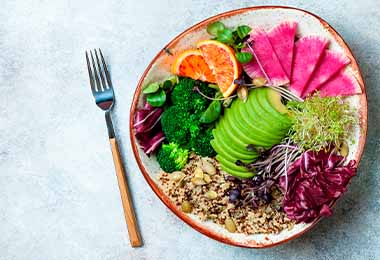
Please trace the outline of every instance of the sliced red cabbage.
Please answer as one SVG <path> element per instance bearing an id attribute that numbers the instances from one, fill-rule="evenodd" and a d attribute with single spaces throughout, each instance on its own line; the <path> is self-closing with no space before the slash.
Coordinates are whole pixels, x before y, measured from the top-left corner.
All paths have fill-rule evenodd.
<path id="1" fill-rule="evenodd" d="M 165 138 L 161 128 L 160 121 L 162 115 L 163 109 L 161 108 L 155 108 L 150 105 L 146 102 L 144 105 L 144 107 L 138 110 L 135 115 L 135 123 L 134 125 L 136 137 L 138 140 L 141 147 L 146 154 L 150 154 L 156 150 Z"/>
<path id="2" fill-rule="evenodd" d="M 351 160 L 344 166 L 345 157 L 338 155 L 333 152 L 319 151 L 321 152 L 307 151 L 296 161 L 290 166 L 287 172 L 287 176 L 280 177 L 280 186 L 285 192 L 283 203 L 283 208 L 288 217 L 294 220 L 298 223 L 303 222 L 309 223 L 321 216 L 329 216 L 333 213 L 331 207 L 334 201 L 338 198 L 345 192 L 350 180 L 356 173 L 356 160 Z"/>

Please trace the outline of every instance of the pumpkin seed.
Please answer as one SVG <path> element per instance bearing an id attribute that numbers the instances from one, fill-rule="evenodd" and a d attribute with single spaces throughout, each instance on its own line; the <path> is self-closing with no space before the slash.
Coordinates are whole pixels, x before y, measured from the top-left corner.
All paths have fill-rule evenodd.
<path id="1" fill-rule="evenodd" d="M 175 182 L 177 182 L 184 178 L 185 176 L 186 175 L 182 172 L 180 171 L 176 171 L 174 172 L 169 175 L 169 179 Z"/>
<path id="2" fill-rule="evenodd" d="M 233 218 L 227 218 L 225 221 L 225 227 L 228 231 L 232 233 L 236 232 L 236 226 L 233 220 L 231 219 Z"/>
<path id="3" fill-rule="evenodd" d="M 186 200 L 182 202 L 181 207 L 182 211 L 186 213 L 191 213 L 192 209 L 192 204 L 188 201 Z"/>
<path id="4" fill-rule="evenodd" d="M 202 158 L 202 167 L 203 171 L 212 176 L 216 174 L 216 170 L 214 166 L 208 161 L 206 159 Z"/>
<path id="5" fill-rule="evenodd" d="M 248 88 L 245 86 L 240 86 L 237 91 L 237 94 L 239 98 L 240 99 L 245 103 L 247 101 L 248 95 Z"/>
<path id="6" fill-rule="evenodd" d="M 207 198 L 212 200 L 217 198 L 217 193 L 215 191 L 211 190 L 210 190 L 206 192 L 205 195 Z"/>
<path id="7" fill-rule="evenodd" d="M 262 86 L 266 86 L 264 85 L 268 82 L 267 81 L 266 79 L 261 77 L 256 77 L 258 78 L 254 78 L 252 82 L 255 86 L 261 87 Z"/>
<path id="8" fill-rule="evenodd" d="M 202 169 L 197 167 L 194 171 L 194 177 L 197 178 L 203 179 L 203 176 L 204 174 Z"/>
<path id="9" fill-rule="evenodd" d="M 204 178 L 197 178 L 195 177 L 191 179 L 191 181 L 194 185 L 199 186 L 204 185 L 207 183 L 202 179 Z"/>
<path id="10" fill-rule="evenodd" d="M 211 177 L 207 174 L 204 174 L 203 180 L 208 184 L 212 182 L 212 181 Z"/>

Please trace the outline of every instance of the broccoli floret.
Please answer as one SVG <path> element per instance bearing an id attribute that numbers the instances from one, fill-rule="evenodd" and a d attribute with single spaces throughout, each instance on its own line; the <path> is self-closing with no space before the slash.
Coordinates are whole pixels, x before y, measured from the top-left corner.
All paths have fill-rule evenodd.
<path id="1" fill-rule="evenodd" d="M 161 168 L 166 172 L 171 173 L 171 172 L 180 170 L 186 165 L 188 158 L 188 154 L 189 154 L 188 150 L 180 148 L 178 144 L 174 143 L 171 143 L 167 144 L 163 144 L 159 150 L 157 154 L 157 160 Z"/>
<path id="2" fill-rule="evenodd" d="M 198 113 L 205 110 L 209 104 L 211 102 L 194 90 L 194 87 L 198 87 L 201 92 L 208 96 L 213 97 L 215 94 L 215 90 L 208 87 L 206 83 L 200 81 L 196 81 L 189 78 L 181 78 L 178 84 L 174 88 L 171 94 L 171 99 L 173 104 L 193 113 Z"/>
<path id="3" fill-rule="evenodd" d="M 194 137 L 191 138 L 190 142 L 190 146 L 193 151 L 202 156 L 204 156 L 211 157 L 216 155 L 215 151 L 211 145 L 210 141 L 214 138 L 212 133 L 212 129 L 208 129 L 206 130 L 200 131 L 198 135 Z"/>
<path id="4" fill-rule="evenodd" d="M 164 111 L 162 115 L 161 120 L 162 129 L 166 137 L 169 142 L 173 142 L 181 145 L 186 144 L 191 137 L 197 136 L 200 131 L 199 126 L 200 125 L 198 116 L 194 114 L 190 114 L 190 112 L 184 109 L 179 106 L 171 106 Z"/>

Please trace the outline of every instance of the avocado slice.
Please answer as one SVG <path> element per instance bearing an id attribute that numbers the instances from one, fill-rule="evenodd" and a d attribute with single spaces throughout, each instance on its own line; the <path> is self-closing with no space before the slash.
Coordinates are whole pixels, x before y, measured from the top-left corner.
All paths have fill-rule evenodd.
<path id="1" fill-rule="evenodd" d="M 268 94 L 269 88 L 263 88 L 261 89 L 257 89 L 256 92 L 258 104 L 260 104 L 264 111 L 265 111 L 271 115 L 272 119 L 273 120 L 278 124 L 279 124 L 279 129 L 287 129 L 290 127 L 291 123 L 290 119 L 284 114 L 282 114 L 274 108 L 269 100 L 269 98 L 277 99 L 279 98 L 275 96 L 280 94 L 276 92 L 271 94 L 270 97 Z M 272 102 L 276 102 L 278 101 L 274 101 Z M 271 122 L 273 125 L 273 121 Z"/>
<path id="2" fill-rule="evenodd" d="M 272 145 L 276 143 L 281 139 L 284 134 L 284 133 L 275 127 L 273 125 L 273 121 L 271 125 L 267 120 L 269 120 L 273 117 L 270 114 L 265 112 L 257 101 L 256 98 L 256 93 L 252 93 L 249 97 L 249 99 L 252 99 L 252 102 L 244 104 L 240 106 L 242 113 L 245 113 L 247 120 L 264 131 L 265 131 L 266 136 L 271 136 L 272 138 L 271 137 L 272 142 L 270 144 Z"/>
<path id="3" fill-rule="evenodd" d="M 218 150 L 214 149 L 219 153 L 224 153 L 228 152 L 234 158 L 248 159 L 252 160 L 257 154 L 257 152 L 255 151 L 249 151 L 245 148 L 240 148 L 242 147 L 237 148 L 232 146 L 224 136 L 220 134 L 220 130 L 219 132 L 214 129 L 213 132 L 214 138 L 213 140 L 218 143 L 218 147 L 223 148 Z"/>
<path id="4" fill-rule="evenodd" d="M 289 111 L 286 106 L 282 103 L 281 98 L 281 94 L 278 92 L 272 89 L 268 88 L 267 91 L 267 95 L 268 99 L 273 107 L 281 114 L 287 117 Z"/>
<path id="5" fill-rule="evenodd" d="M 244 167 L 235 165 L 229 162 L 220 157 L 216 156 L 216 159 L 219 161 L 220 165 L 225 172 L 227 172 L 227 173 L 240 178 L 251 178 L 256 175 L 255 174 L 254 172 L 250 172 L 245 169 Z M 236 169 L 235 166 L 240 167 L 243 169 Z M 232 164 L 232 168 L 231 165 L 231 164 Z"/>
<path id="6" fill-rule="evenodd" d="M 222 143 L 224 143 L 224 146 L 232 148 L 233 150 L 240 151 L 244 154 L 252 154 L 246 148 L 246 147 L 247 146 L 234 136 L 229 135 L 229 134 L 222 126 L 220 122 L 219 121 L 216 125 L 214 136 L 216 138 L 222 139 Z"/>
<path id="7" fill-rule="evenodd" d="M 252 134 L 246 134 L 239 129 L 236 125 L 230 122 L 232 120 L 225 120 L 220 124 L 224 125 L 224 129 L 229 129 L 230 133 L 238 137 L 245 145 L 244 147 L 247 147 L 247 145 L 252 144 L 264 147 L 266 147 L 270 148 L 272 146 L 271 145 L 267 140 L 263 140 L 263 138 L 258 138 L 257 134 L 253 136 Z"/>
<path id="8" fill-rule="evenodd" d="M 243 162 L 245 163 L 249 163 L 253 161 L 252 156 L 249 158 L 244 158 L 244 155 L 238 154 L 236 157 L 228 151 L 220 146 L 220 143 L 215 139 L 214 139 L 210 141 L 210 142 L 215 151 L 217 151 L 218 155 L 219 155 L 231 161 L 238 160 L 237 158 Z"/>
<path id="9" fill-rule="evenodd" d="M 216 158 L 220 163 L 221 166 L 223 170 L 232 175 L 237 177 L 244 178 L 250 178 L 254 176 L 256 174 L 253 172 L 249 172 L 248 170 L 241 166 L 237 166 L 237 165 L 226 160 L 222 157 L 218 155 L 217 154 Z"/>
<path id="10" fill-rule="evenodd" d="M 229 119 L 228 121 L 227 119 L 220 122 L 220 127 L 224 129 L 224 131 L 228 131 L 230 135 L 235 137 L 235 138 L 239 140 L 238 142 L 243 144 L 244 148 L 246 148 L 248 144 L 253 144 L 265 147 L 270 147 L 270 145 L 266 139 L 260 138 L 259 139 L 257 135 L 248 134 L 244 133 L 238 128 L 236 123 L 231 123 Z"/>
<path id="11" fill-rule="evenodd" d="M 226 110 L 225 119 L 227 120 L 231 120 L 229 125 L 235 124 L 238 129 L 245 135 L 255 139 L 257 143 L 257 144 L 264 145 L 270 145 L 274 141 L 278 139 L 267 133 L 265 133 L 265 130 L 261 129 L 258 127 L 253 123 L 249 122 L 245 119 L 245 115 L 240 112 L 239 106 L 246 105 L 239 100 L 235 100 L 231 107 L 227 112 Z M 237 102 L 239 103 L 234 103 Z"/>

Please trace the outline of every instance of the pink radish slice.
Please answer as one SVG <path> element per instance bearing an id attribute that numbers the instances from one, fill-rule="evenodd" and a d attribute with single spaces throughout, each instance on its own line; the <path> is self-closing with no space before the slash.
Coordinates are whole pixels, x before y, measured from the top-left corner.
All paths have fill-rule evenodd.
<path id="1" fill-rule="evenodd" d="M 322 56 L 323 51 L 324 51 L 328 44 L 328 40 L 322 37 L 316 36 L 305 36 L 298 40 L 295 44 L 292 73 L 290 85 L 289 89 L 296 95 L 301 96 L 304 88 L 305 88 L 310 78 L 318 63 Z"/>
<path id="2" fill-rule="evenodd" d="M 260 66 L 254 56 L 251 61 L 242 65 L 242 66 L 244 70 L 247 74 L 249 76 L 253 79 L 258 77 L 265 78 L 266 78 L 260 67 Z M 245 49 L 242 51 L 250 52 L 249 49 Z"/>
<path id="3" fill-rule="evenodd" d="M 285 85 L 289 83 L 289 79 L 286 74 L 282 68 L 281 64 L 276 55 L 265 31 L 261 29 L 255 29 L 250 35 L 248 42 L 252 43 L 251 44 L 252 50 L 248 47 L 243 50 L 249 52 L 253 54 L 254 60 L 249 63 L 244 66 L 248 75 L 249 75 L 247 71 L 260 75 L 257 68 L 261 66 L 261 76 L 266 75 L 270 85 L 278 86 Z M 254 61 L 256 57 L 257 61 Z M 257 65 L 253 64 L 256 62 Z"/>
<path id="4" fill-rule="evenodd" d="M 284 22 L 273 28 L 268 34 L 268 37 L 273 48 L 288 78 L 290 78 L 291 74 L 293 54 L 295 35 L 297 26 L 297 22 Z"/>
<path id="5" fill-rule="evenodd" d="M 324 84 L 323 84 L 319 90 L 320 94 L 321 97 L 334 96 L 349 96 L 359 94 L 363 93 L 362 92 L 361 88 L 355 77 L 346 73 L 339 73 L 330 80 L 329 80 Z"/>
<path id="6" fill-rule="evenodd" d="M 302 96 L 303 98 L 312 93 L 316 90 L 335 75 L 348 64 L 350 63 L 349 58 L 343 54 L 335 52 L 328 50 L 326 50 L 323 55 L 321 60 L 316 69 L 312 75 L 310 80 L 307 86 L 303 91 Z"/>

